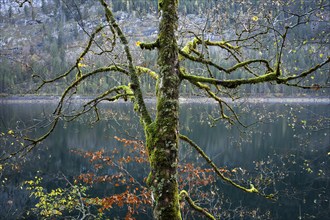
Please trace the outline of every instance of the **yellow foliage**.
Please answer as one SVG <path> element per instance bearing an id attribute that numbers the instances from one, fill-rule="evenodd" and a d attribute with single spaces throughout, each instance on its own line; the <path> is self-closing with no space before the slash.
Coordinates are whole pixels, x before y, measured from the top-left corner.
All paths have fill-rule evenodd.
<path id="1" fill-rule="evenodd" d="M 89 66 L 83 63 L 78 63 L 78 67 L 80 68 L 81 67 L 86 67 Z"/>

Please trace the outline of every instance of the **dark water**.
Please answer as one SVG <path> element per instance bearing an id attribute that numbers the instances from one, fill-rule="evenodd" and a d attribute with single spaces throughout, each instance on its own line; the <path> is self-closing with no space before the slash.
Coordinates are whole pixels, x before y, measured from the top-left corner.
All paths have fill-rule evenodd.
<path id="1" fill-rule="evenodd" d="M 203 148 L 217 166 L 230 170 L 234 169 L 245 170 L 232 177 L 243 184 L 252 183 L 264 189 L 266 193 L 277 192 L 278 197 L 277 201 L 271 201 L 264 198 L 242 192 L 220 181 L 216 181 L 214 186 L 207 187 L 203 190 L 217 190 L 209 205 L 224 219 L 326 219 L 330 214 L 330 180 L 330 158 L 329 123 L 330 119 L 329 104 L 293 104 L 274 103 L 262 104 L 241 104 L 234 106 L 244 125 L 251 125 L 246 128 L 237 125 L 231 126 L 223 121 L 216 122 L 211 119 L 220 116 L 214 104 L 181 104 L 180 127 L 180 132 L 188 136 Z M 19 189 L 23 181 L 31 179 L 38 175 L 44 178 L 46 187 L 53 188 L 61 184 L 58 176 L 63 175 L 70 179 L 79 174 L 90 170 L 91 166 L 87 159 L 71 152 L 73 150 L 96 151 L 102 149 L 109 152 L 116 147 L 121 155 L 125 155 L 126 151 L 122 143 L 117 141 L 114 136 L 129 139 L 143 139 L 142 131 L 131 105 L 123 103 L 102 106 L 101 122 L 93 124 L 95 118 L 92 114 L 71 123 L 61 122 L 52 135 L 37 148 L 28 155 L 26 162 L 22 162 L 18 159 L 13 160 L 21 166 L 15 171 L 1 170 L 0 219 L 15 219 L 20 218 L 37 202 L 23 189 Z M 45 118 L 51 111 L 54 105 L 49 103 L 11 104 L 2 103 L 0 111 L 1 120 L 0 125 L 0 132 L 6 133 L 10 130 L 25 132 L 30 128 L 29 136 L 41 134 L 49 123 Z M 186 145 L 182 145 L 180 153 L 183 162 L 189 161 L 206 168 L 207 164 L 200 158 Z M 143 179 L 148 173 L 147 167 L 138 168 L 139 164 L 128 167 L 129 171 Z M 113 186 L 107 185 L 107 190 L 99 188 L 88 192 L 105 196 L 109 194 Z M 1 146 L 1 152 L 7 151 L 11 144 L 2 137 Z M 265 179 L 271 179 L 272 183 L 267 185 L 257 182 L 261 175 Z M 146 214 L 136 218 L 147 219 L 151 214 Z M 195 215 L 195 219 L 201 219 L 201 217 Z M 37 130 L 32 129 L 37 124 Z"/>

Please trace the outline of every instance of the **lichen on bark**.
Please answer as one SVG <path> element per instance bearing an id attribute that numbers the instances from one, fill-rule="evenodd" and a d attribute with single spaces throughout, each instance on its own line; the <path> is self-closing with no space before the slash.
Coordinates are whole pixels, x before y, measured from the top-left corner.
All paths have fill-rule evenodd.
<path id="1" fill-rule="evenodd" d="M 177 177 L 178 149 L 178 132 L 179 90 L 180 81 L 179 74 L 178 46 L 175 34 L 177 30 L 178 22 L 177 8 L 178 0 L 161 0 L 159 5 L 162 12 L 162 17 L 160 23 L 158 42 L 158 63 L 160 70 L 157 81 L 157 89 L 156 93 L 157 97 L 156 117 L 154 122 L 145 127 L 147 142 L 147 146 L 151 170 L 147 180 L 148 185 L 150 186 L 154 197 L 153 207 L 155 219 L 164 219 L 179 220 L 181 217 L 179 202 L 179 197 Z"/>

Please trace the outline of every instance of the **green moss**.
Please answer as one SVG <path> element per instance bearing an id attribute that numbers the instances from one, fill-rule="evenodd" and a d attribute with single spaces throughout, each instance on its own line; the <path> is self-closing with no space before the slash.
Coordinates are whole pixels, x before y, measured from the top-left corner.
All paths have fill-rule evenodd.
<path id="1" fill-rule="evenodd" d="M 152 173 L 150 171 L 146 180 L 147 185 L 150 187 L 152 187 L 153 177 Z"/>
<path id="2" fill-rule="evenodd" d="M 223 48 L 227 48 L 235 50 L 239 50 L 241 48 L 238 46 L 234 46 L 227 42 L 223 41 L 214 41 L 206 40 L 205 43 L 206 45 L 213 46 L 217 46 Z"/>
<path id="3" fill-rule="evenodd" d="M 158 10 L 160 11 L 162 8 L 163 4 L 163 0 L 158 0 Z"/>
<path id="4" fill-rule="evenodd" d="M 189 54 L 195 49 L 196 49 L 197 45 L 197 43 L 200 41 L 196 38 L 195 38 L 191 41 L 190 41 L 186 44 L 187 45 L 183 47 L 182 50 L 184 53 Z M 184 56 L 180 55 L 179 56 L 179 61 L 182 61 L 184 58 Z"/>
<path id="5" fill-rule="evenodd" d="M 218 84 L 228 88 L 235 88 L 243 84 L 254 84 L 271 81 L 278 79 L 276 73 L 272 72 L 267 74 L 266 74 L 256 77 L 245 79 L 228 80 L 220 81 Z"/>
<path id="6" fill-rule="evenodd" d="M 154 215 L 155 219 L 166 219 L 177 220 L 181 219 L 180 208 L 178 201 L 178 185 L 176 177 L 177 169 L 176 163 L 178 159 L 178 140 L 177 136 L 178 118 L 178 99 L 180 79 L 178 75 L 178 48 L 176 38 L 176 33 L 178 22 L 177 8 L 178 0 L 160 0 L 158 5 L 162 12 L 162 15 L 159 27 L 158 44 L 158 58 L 157 62 L 160 67 L 156 93 L 157 97 L 157 110 L 155 122 L 146 127 L 147 145 L 151 170 L 147 180 L 149 186 L 151 187 L 155 201 L 154 202 Z"/>
<path id="7" fill-rule="evenodd" d="M 134 104 L 133 108 L 135 112 L 139 112 L 139 106 L 137 102 L 134 102 Z"/>
<path id="8" fill-rule="evenodd" d="M 152 78 L 157 80 L 158 79 L 158 75 L 157 73 L 153 71 L 148 68 L 143 67 L 139 66 L 137 66 L 135 67 L 137 71 L 137 75 L 139 76 L 143 73 L 145 73 L 151 76 Z"/>
<path id="9" fill-rule="evenodd" d="M 141 49 L 153 50 L 154 49 L 160 46 L 159 45 L 158 39 L 154 42 L 150 43 L 140 42 L 139 45 Z"/>
<path id="10" fill-rule="evenodd" d="M 235 88 L 241 85 L 246 84 L 255 84 L 265 82 L 274 81 L 278 79 L 276 73 L 272 72 L 259 76 L 245 79 L 221 80 L 200 76 L 191 75 L 189 74 L 181 73 L 181 77 L 193 83 L 193 84 L 202 83 L 206 83 L 216 85 L 220 85 L 227 88 Z"/>
<path id="11" fill-rule="evenodd" d="M 157 138 L 156 131 L 156 126 L 155 122 L 153 122 L 150 124 L 145 126 L 146 143 L 147 148 L 149 156 L 150 157 L 150 154 L 153 150 L 156 139 L 155 141 L 156 136 Z M 148 159 L 150 160 L 150 158 Z"/>

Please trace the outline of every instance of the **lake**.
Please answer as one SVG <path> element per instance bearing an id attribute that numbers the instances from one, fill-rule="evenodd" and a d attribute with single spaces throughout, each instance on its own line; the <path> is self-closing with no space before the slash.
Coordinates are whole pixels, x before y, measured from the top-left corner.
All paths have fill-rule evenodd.
<path id="1" fill-rule="evenodd" d="M 330 105 L 328 101 L 314 102 L 295 102 L 261 101 L 256 99 L 252 102 L 241 102 L 232 104 L 246 128 L 215 119 L 219 116 L 216 105 L 206 102 L 201 103 L 185 101 L 181 104 L 180 125 L 180 132 L 193 140 L 207 153 L 217 166 L 226 171 L 231 178 L 245 185 L 252 183 L 266 193 L 276 193 L 277 200 L 275 201 L 242 192 L 216 178 L 209 184 L 198 189 L 199 190 L 212 192 L 199 201 L 213 213 L 222 219 L 326 219 L 330 214 L 330 139 Z M 26 215 L 36 202 L 22 186 L 23 181 L 43 176 L 43 186 L 49 190 L 59 186 L 64 187 L 68 185 L 63 180 L 64 175 L 70 182 L 77 175 L 97 171 L 82 152 L 93 152 L 104 149 L 104 154 L 111 155 L 116 148 L 116 159 L 121 158 L 131 153 L 128 146 L 118 139 L 133 140 L 143 140 L 142 130 L 131 103 L 102 104 L 100 122 L 94 123 L 95 117 L 92 113 L 73 122 L 61 122 L 49 138 L 27 155 L 26 159 L 16 159 L 10 160 L 15 166 L 1 170 L 0 219 L 15 219 L 20 218 L 35 219 Z M 9 151 L 12 146 L 7 134 L 9 130 L 28 134 L 33 137 L 42 134 L 50 123 L 49 116 L 55 106 L 54 102 L 26 102 L 22 100 L 18 102 L 2 102 L 0 112 L 0 132 L 4 133 L 1 138 L 1 153 Z M 180 147 L 181 164 L 187 163 L 205 169 L 210 167 L 188 146 L 183 143 Z M 122 189 L 113 183 L 98 185 L 88 190 L 89 196 L 108 196 L 112 193 L 117 193 Z M 131 163 L 125 165 L 125 169 L 142 184 L 149 171 L 146 164 Z M 111 216 L 123 218 L 125 212 L 124 207 L 111 210 Z M 187 219 L 202 219 L 199 215 L 194 215 L 187 209 L 183 216 Z M 151 219 L 150 209 L 135 217 L 139 219 Z M 197 192 L 195 188 L 186 181 L 185 189 Z M 102 169 L 102 173 L 114 174 L 111 168 Z M 151 110 L 154 104 L 151 100 L 148 105 Z M 76 104 L 72 103 L 71 108 L 75 108 Z"/>

